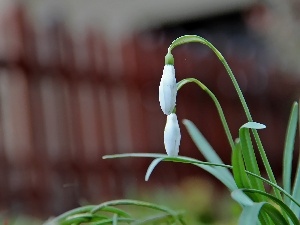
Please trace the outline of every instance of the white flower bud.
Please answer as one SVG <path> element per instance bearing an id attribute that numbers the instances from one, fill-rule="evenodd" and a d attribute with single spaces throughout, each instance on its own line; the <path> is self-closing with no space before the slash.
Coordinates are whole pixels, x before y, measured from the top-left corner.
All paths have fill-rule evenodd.
<path id="1" fill-rule="evenodd" d="M 167 120 L 164 132 L 164 143 L 166 151 L 168 155 L 169 156 L 174 157 L 178 156 L 179 151 L 179 147 L 181 138 L 181 135 L 179 126 L 177 118 L 177 115 L 173 113 L 171 113 L 171 114 L 167 116 Z"/>
<path id="2" fill-rule="evenodd" d="M 173 65 L 168 64 L 164 66 L 163 73 L 160 83 L 159 90 L 159 98 L 160 106 L 164 114 L 168 115 L 171 114 L 176 104 L 177 87 L 176 82 L 175 73 L 175 69 Z"/>

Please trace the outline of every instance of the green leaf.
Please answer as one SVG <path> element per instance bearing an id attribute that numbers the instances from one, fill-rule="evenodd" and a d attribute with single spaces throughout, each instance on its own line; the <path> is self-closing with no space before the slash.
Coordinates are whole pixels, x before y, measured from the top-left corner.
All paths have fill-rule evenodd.
<path id="1" fill-rule="evenodd" d="M 182 156 L 173 157 L 169 157 L 167 154 L 147 153 L 123 153 L 125 154 L 121 154 L 107 155 L 102 157 L 105 159 L 112 159 L 130 157 L 136 157 L 141 158 L 139 157 L 150 158 L 163 158 L 164 161 L 169 161 L 185 163 L 196 164 L 200 164 L 212 166 L 228 168 L 231 169 L 231 166 L 223 164 L 214 163 L 201 161 L 193 158 Z"/>
<path id="2" fill-rule="evenodd" d="M 169 224 L 167 223 L 170 219 L 172 217 L 168 214 L 164 213 L 165 214 L 152 215 L 146 218 L 141 219 L 136 221 L 133 223 L 131 224 L 133 225 L 137 225 L 148 224 L 152 223 L 150 224 Z M 172 222 L 174 222 L 174 219 L 172 219 Z"/>
<path id="3" fill-rule="evenodd" d="M 237 140 L 236 143 L 236 147 L 233 152 L 232 157 L 232 168 L 235 180 L 237 184 L 237 185 L 240 189 L 243 188 L 249 188 L 249 189 L 253 188 L 251 185 L 247 172 L 245 168 L 244 161 L 242 155 L 241 144 L 239 140 Z M 249 197 L 255 202 L 259 202 L 261 198 L 255 194 L 248 194 Z"/>
<path id="4" fill-rule="evenodd" d="M 61 224 L 63 220 L 64 221 L 67 218 L 74 215 L 79 214 L 89 213 L 91 209 L 92 209 L 96 206 L 94 205 L 87 205 L 89 206 L 85 206 L 79 207 L 64 213 L 57 217 L 52 220 L 51 220 L 45 224 Z"/>
<path id="5" fill-rule="evenodd" d="M 167 154 L 151 153 L 120 153 L 122 154 L 105 155 L 101 158 L 106 159 L 113 159 L 120 158 L 135 157 L 152 158 L 171 158 L 173 157 L 169 157 Z"/>
<path id="6" fill-rule="evenodd" d="M 105 206 L 107 207 L 103 207 L 101 211 L 113 213 L 119 216 L 120 217 L 130 218 L 131 217 L 130 214 L 129 214 L 123 210 L 120 209 L 115 207 L 109 206 Z"/>
<path id="7" fill-rule="evenodd" d="M 262 177 L 248 171 L 246 171 L 247 174 L 256 178 L 264 182 L 274 188 L 273 189 L 273 190 L 277 190 L 280 193 L 281 192 L 297 205 L 299 207 L 300 207 L 300 203 L 296 201 L 293 197 L 282 188 L 275 183 L 272 182 Z M 276 198 L 282 200 L 282 198 L 278 198 L 276 194 Z"/>
<path id="8" fill-rule="evenodd" d="M 265 202 L 265 203 L 262 208 L 262 212 L 265 212 L 270 218 L 274 223 L 272 224 L 277 225 L 289 225 L 288 221 L 284 218 L 282 214 L 272 205 L 269 203 Z M 298 222 L 297 224 L 299 224 Z"/>
<path id="9" fill-rule="evenodd" d="M 93 214 L 91 214 L 91 211 L 98 205 L 90 205 L 86 206 L 82 206 L 64 213 L 57 217 L 49 221 L 49 224 L 63 224 L 61 225 L 70 224 L 75 224 L 81 221 L 82 222 L 90 220 L 92 221 L 97 220 L 95 221 L 102 220 L 100 221 L 109 219 L 107 217 Z M 102 208 L 101 207 L 101 211 L 113 213 L 118 215 L 121 217 L 130 218 L 129 214 L 123 210 L 110 206 L 106 206 Z"/>
<path id="10" fill-rule="evenodd" d="M 231 166 L 223 164 L 213 163 L 200 161 L 189 157 L 180 156 L 174 157 L 169 157 L 168 155 L 164 154 L 142 153 L 127 153 L 123 154 L 119 154 L 103 156 L 104 159 L 111 159 L 129 157 L 140 157 L 159 158 L 163 158 L 163 161 L 170 161 L 174 162 L 187 163 L 195 165 L 205 170 L 210 173 L 218 179 L 228 188 L 232 191 L 238 188 L 235 183 L 235 182 L 232 177 L 224 176 L 224 173 L 220 172 L 219 167 L 230 168 L 231 168 Z"/>
<path id="11" fill-rule="evenodd" d="M 110 206 L 126 206 L 124 205 L 131 206 L 142 207 L 159 211 L 166 213 L 173 218 L 177 222 L 183 224 L 181 217 L 182 217 L 182 212 L 178 212 L 170 209 L 167 207 L 156 204 L 151 203 L 143 201 L 134 200 L 128 199 L 119 199 L 121 200 L 116 200 L 105 202 L 94 207 L 91 211 L 91 213 L 98 213 L 96 212 L 102 211 L 103 208 Z M 121 221 L 121 219 L 124 219 L 118 217 L 118 221 Z M 105 224 L 107 223 L 102 223 Z"/>
<path id="12" fill-rule="evenodd" d="M 61 223 L 62 225 L 73 224 L 78 224 L 90 221 L 93 217 L 94 216 L 90 213 L 82 213 L 78 214 L 72 215 L 68 217 L 63 221 Z"/>
<path id="13" fill-rule="evenodd" d="M 293 195 L 293 199 L 294 199 L 298 202 L 300 202 L 300 155 L 298 159 L 298 164 L 295 179 L 293 190 L 292 197 Z M 299 204 L 298 206 L 293 202 L 291 202 L 290 207 L 293 211 L 298 217 L 299 219 L 300 213 L 300 208 Z M 299 115 L 298 115 L 299 125 L 300 127 L 300 124 Z M 298 114 L 299 114 L 300 113 L 300 109 L 298 109 Z"/>
<path id="14" fill-rule="evenodd" d="M 295 183 L 293 189 L 292 197 L 298 202 L 300 202 L 300 157 L 299 160 L 297 168 Z M 290 207 L 293 212 L 297 215 L 298 215 L 298 219 L 300 215 L 300 206 L 296 205 L 295 202 L 291 202 Z"/>
<path id="15" fill-rule="evenodd" d="M 186 127 L 192 139 L 199 150 L 203 155 L 208 162 L 220 164 L 224 164 L 220 157 L 218 155 L 202 134 L 197 128 L 191 121 L 185 119 L 184 121 L 183 119 L 183 123 Z M 217 169 L 221 175 L 222 175 L 232 184 L 229 186 L 236 187 L 235 182 L 232 175 L 228 169 L 219 167 L 215 169 Z"/>
<path id="16" fill-rule="evenodd" d="M 192 139 L 199 150 L 203 155 L 209 162 L 223 164 L 222 160 L 221 159 L 201 133 L 194 124 L 194 123 L 184 118 L 183 123 L 186 127 Z M 230 176 L 231 175 L 229 171 L 227 170 Z"/>
<path id="17" fill-rule="evenodd" d="M 261 202 L 259 203 L 254 203 L 254 204 L 250 206 L 246 206 L 244 207 L 242 212 L 239 218 L 239 220 L 238 224 L 241 225 L 254 225 L 258 224 L 259 220 L 259 213 L 264 203 L 265 202 Z"/>
<path id="18" fill-rule="evenodd" d="M 157 158 L 153 160 L 149 166 L 146 173 L 145 177 L 145 181 L 148 181 L 151 174 L 154 169 L 157 165 L 157 164 L 163 160 L 165 159 L 163 158 Z"/>
<path id="19" fill-rule="evenodd" d="M 91 220 L 90 219 L 90 224 L 91 222 L 95 222 L 102 221 L 108 219 L 108 215 L 104 216 L 105 215 L 93 214 L 93 216 Z"/>
<path id="20" fill-rule="evenodd" d="M 252 206 L 254 204 L 252 200 L 246 195 L 245 194 L 241 189 L 237 189 L 232 192 L 231 193 L 231 197 L 237 202 L 243 206 Z"/>
<path id="21" fill-rule="evenodd" d="M 241 190 L 239 189 L 232 192 L 231 195 L 233 199 L 243 206 L 243 210 L 241 216 L 240 214 L 239 223 L 241 225 L 248 225 L 258 224 L 258 223 L 260 219 L 266 223 L 266 213 L 274 223 L 274 224 L 287 225 L 288 225 L 288 223 L 279 210 L 277 210 L 274 206 L 267 202 L 252 202 L 250 198 L 247 197 L 247 196 L 243 193 L 247 191 L 250 193 L 256 193 L 263 194 L 268 197 L 269 197 L 273 200 L 280 201 L 280 204 L 287 210 L 289 210 L 293 219 L 294 224 L 299 224 L 297 218 L 295 218 L 295 216 L 288 208 L 284 203 L 273 196 L 261 191 L 255 190 L 249 190 L 245 189 Z M 264 213 L 265 214 L 260 214 L 260 213 Z"/>
<path id="22" fill-rule="evenodd" d="M 240 140 L 238 140 L 232 153 L 232 169 L 234 177 L 235 180 L 238 187 L 239 188 L 249 188 L 251 187 L 247 173 L 245 172 L 246 170 L 244 164 L 243 158 L 242 156 L 241 145 L 239 141 Z"/>
<path id="23" fill-rule="evenodd" d="M 237 187 L 235 183 L 232 183 L 231 178 L 229 181 L 228 178 L 221 173 L 220 172 L 217 167 L 215 167 L 198 163 L 199 164 L 193 163 L 193 165 L 194 165 L 201 168 L 209 173 L 215 177 L 222 183 L 231 191 L 232 191 L 238 188 Z"/>
<path id="24" fill-rule="evenodd" d="M 289 193 L 291 193 L 291 182 L 292 176 L 291 178 L 292 170 L 292 165 L 294 146 L 297 127 L 298 115 L 298 104 L 299 103 L 295 102 L 292 107 L 286 134 L 284 150 L 283 161 L 283 188 Z M 291 203 L 290 199 L 285 196 L 284 198 L 284 202 L 289 205 L 291 204 Z"/>
<path id="25" fill-rule="evenodd" d="M 260 123 L 254 122 L 248 122 L 244 124 L 241 128 L 256 129 L 256 130 L 259 129 L 265 129 L 266 127 L 265 125 Z"/>
<path id="26" fill-rule="evenodd" d="M 118 223 L 118 215 L 116 214 L 114 214 L 112 220 L 112 225 L 117 225 Z"/>
<path id="27" fill-rule="evenodd" d="M 255 128 L 261 129 L 264 125 L 258 123 L 252 122 L 248 122 L 241 127 L 239 131 L 239 138 L 240 140 L 242 153 L 246 168 L 246 170 L 251 172 L 259 176 L 261 176 L 254 151 L 251 139 L 249 129 L 257 129 Z M 265 189 L 262 181 L 257 179 L 254 177 L 250 176 L 249 178 L 251 186 L 255 189 L 262 190 L 260 191 L 265 191 Z M 260 198 L 260 202 L 264 199 Z"/>
<path id="28" fill-rule="evenodd" d="M 268 200 L 273 202 L 277 204 L 281 209 L 290 219 L 295 225 L 299 225 L 299 223 L 298 219 L 291 209 L 282 201 L 274 196 L 268 193 L 253 189 L 240 189 L 245 193 L 253 193 L 265 196 Z"/>
<path id="29" fill-rule="evenodd" d="M 243 210 L 241 215 L 240 216 L 239 220 L 239 224 L 244 224 L 243 222 L 251 224 L 257 224 L 259 220 L 259 217 L 258 217 L 261 206 L 256 203 L 255 203 L 240 189 L 238 189 L 232 192 L 231 193 L 231 197 L 242 206 Z M 264 216 L 261 218 L 264 219 Z M 261 224 L 265 224 L 267 223 L 263 223 Z"/>
<path id="30" fill-rule="evenodd" d="M 101 221 L 94 222 L 90 224 L 86 224 L 89 225 L 111 225 L 113 222 L 113 218 L 108 218 L 110 219 L 106 219 Z M 130 224 L 134 222 L 135 221 L 137 220 L 130 218 L 119 218 L 118 216 L 117 221 L 123 223 L 121 224 L 127 223 L 125 224 Z"/>
<path id="31" fill-rule="evenodd" d="M 142 201 L 127 199 L 122 199 L 118 200 L 114 200 L 106 202 L 105 202 L 94 207 L 91 211 L 91 213 L 95 213 L 99 211 L 102 211 L 102 209 L 108 206 L 126 205 L 130 205 L 135 206 L 148 208 L 164 212 L 168 213 L 171 215 L 176 215 L 178 214 L 174 211 L 166 207 L 151 203 Z"/>

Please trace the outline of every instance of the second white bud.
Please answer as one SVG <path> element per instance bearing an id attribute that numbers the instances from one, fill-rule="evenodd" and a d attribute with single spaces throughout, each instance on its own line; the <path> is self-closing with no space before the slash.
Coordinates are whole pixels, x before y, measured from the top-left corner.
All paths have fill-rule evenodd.
<path id="1" fill-rule="evenodd" d="M 167 116 L 167 120 L 164 132 L 164 143 L 166 151 L 168 155 L 169 156 L 174 157 L 178 156 L 179 151 L 179 147 L 181 138 L 181 135 L 177 117 L 178 116 L 174 113 L 172 113 Z"/>

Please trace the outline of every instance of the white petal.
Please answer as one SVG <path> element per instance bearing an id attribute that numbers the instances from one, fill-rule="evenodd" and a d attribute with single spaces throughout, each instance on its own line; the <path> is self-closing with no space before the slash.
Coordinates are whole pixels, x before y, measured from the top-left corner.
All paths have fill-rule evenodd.
<path id="1" fill-rule="evenodd" d="M 175 69 L 173 65 L 165 65 L 163 70 L 163 74 L 160 82 L 159 91 L 159 100 L 161 108 L 164 113 L 164 114 L 169 115 L 173 110 L 176 104 L 176 100 L 177 90 L 175 74 Z"/>
<path id="2" fill-rule="evenodd" d="M 178 156 L 179 150 L 180 141 L 181 137 L 180 130 L 177 118 L 177 115 L 173 113 L 171 113 L 171 114 L 167 116 L 167 120 L 164 132 L 164 143 L 166 151 L 169 157 L 170 156 L 174 157 Z"/>

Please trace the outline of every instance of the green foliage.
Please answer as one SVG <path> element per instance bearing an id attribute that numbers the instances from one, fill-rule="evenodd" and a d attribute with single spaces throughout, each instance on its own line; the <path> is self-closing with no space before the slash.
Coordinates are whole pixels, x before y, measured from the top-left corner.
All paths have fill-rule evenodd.
<path id="1" fill-rule="evenodd" d="M 235 147 L 233 150 L 232 155 L 232 170 L 234 178 L 235 181 L 238 188 L 249 188 L 251 187 L 250 183 L 245 167 L 242 152 L 241 145 L 239 140 L 237 140 Z"/>
<path id="2" fill-rule="evenodd" d="M 284 147 L 283 168 L 283 186 L 285 190 L 289 193 L 291 193 L 291 182 L 292 176 L 291 178 L 292 170 L 292 164 L 294 147 L 295 137 L 297 128 L 298 112 L 298 103 L 295 102 L 292 107 L 288 126 L 286 134 L 285 147 Z M 283 201 L 287 204 L 291 203 L 289 199 L 285 197 Z M 299 189 L 300 187 L 295 186 L 295 190 Z M 299 213 L 294 212 L 298 215 Z M 298 183 L 298 181 L 295 182 Z"/>
<path id="3" fill-rule="evenodd" d="M 135 199 L 142 199 L 145 201 L 149 201 L 168 206 L 169 208 L 176 209 L 184 209 L 184 219 L 186 224 L 209 225 L 230 225 L 237 224 L 237 217 L 241 212 L 241 210 L 236 202 L 232 201 L 225 188 L 220 189 L 220 186 L 201 176 L 195 176 L 189 176 L 181 180 L 174 185 L 170 185 L 166 188 L 157 185 L 153 186 L 147 186 L 140 187 L 133 192 L 130 192 L 128 197 Z M 155 172 L 153 175 L 156 176 Z"/>
<path id="4" fill-rule="evenodd" d="M 292 108 L 286 136 L 283 160 L 283 187 L 278 185 L 269 162 L 257 130 L 265 128 L 263 124 L 254 122 L 242 93 L 236 80 L 231 70 L 226 61 L 219 51 L 209 42 L 203 38 L 195 35 L 186 35 L 174 40 L 168 49 L 168 56 L 175 47 L 192 42 L 196 42 L 206 45 L 213 51 L 224 66 L 231 80 L 240 100 L 247 119 L 239 130 L 239 137 L 234 142 L 221 106 L 217 98 L 205 85 L 195 78 L 187 78 L 178 82 L 177 87 L 178 90 L 188 83 L 194 83 L 210 96 L 215 105 L 232 151 L 231 152 L 231 161 L 232 165 L 225 165 L 221 159 L 202 134 L 192 122 L 184 119 L 183 123 L 196 146 L 207 161 L 201 161 L 193 158 L 182 156 L 173 157 L 163 154 L 137 153 L 112 155 L 102 157 L 106 159 L 129 157 L 147 157 L 154 158 L 146 173 L 145 180 L 149 179 L 156 166 L 164 161 L 189 164 L 199 167 L 212 175 L 220 181 L 231 193 L 232 198 L 241 206 L 242 210 L 239 220 L 239 225 L 258 224 L 265 225 L 280 224 L 284 225 L 293 224 L 299 224 L 300 208 L 300 158 L 299 161 L 295 179 L 292 179 L 292 165 L 295 139 L 299 117 L 299 112 L 298 103 L 294 103 Z M 64 214 L 54 219 L 52 224 L 72 225 L 73 224 L 120 224 L 124 223 L 131 224 L 184 224 L 181 212 L 174 211 L 164 207 L 144 202 L 129 200 L 120 200 L 118 201 L 113 201 L 96 206 L 88 206 L 79 208 Z M 134 218 L 129 214 L 115 207 L 121 204 L 132 205 L 154 209 L 161 212 L 145 219 L 140 219 Z M 269 178 L 262 177 L 260 169 L 257 164 L 261 160 Z M 110 210 L 110 216 L 105 217 L 100 213 L 106 210 Z M 272 191 L 268 192 L 266 186 L 271 187 Z M 255 154 L 256 146 L 259 154 Z M 261 156 L 258 159 L 256 155 Z"/>
<path id="5" fill-rule="evenodd" d="M 243 159 L 244 164 L 245 162 L 245 167 L 244 171 L 248 171 L 253 173 L 259 176 L 261 176 L 260 172 L 256 158 L 251 139 L 249 129 L 260 129 L 265 128 L 265 126 L 261 124 L 252 122 L 248 122 L 241 127 L 239 131 L 239 138 L 241 154 L 240 154 Z M 250 175 L 249 180 L 250 187 L 258 190 L 265 191 L 265 189 L 263 185 L 263 182 L 252 176 L 251 177 Z M 263 199 L 264 198 L 258 197 L 257 200 L 262 201 Z M 245 174 L 246 173 L 240 172 L 240 174 L 244 176 Z M 247 180 L 248 176 L 246 178 L 242 177 L 243 180 Z M 236 164 L 239 162 L 232 162 L 232 164 Z"/>
<path id="6" fill-rule="evenodd" d="M 118 200 L 106 202 L 99 205 L 90 205 L 81 207 L 67 212 L 55 218 L 48 221 L 43 225 L 77 225 L 81 224 L 90 225 L 103 225 L 110 224 L 114 225 L 119 224 L 130 224 L 134 225 L 145 224 L 171 224 L 173 225 L 178 224 L 185 225 L 185 224 L 182 218 L 182 212 L 178 211 L 174 211 L 166 207 L 146 202 L 126 199 Z M 132 215 L 124 210 L 120 208 L 118 208 L 122 206 L 142 207 L 150 210 L 156 211 L 150 215 L 139 218 Z"/>
<path id="7" fill-rule="evenodd" d="M 221 165 L 224 164 L 220 157 L 218 155 L 199 130 L 197 128 L 191 121 L 184 119 L 183 123 L 186 127 L 192 139 L 200 151 L 208 162 L 213 164 L 217 164 Z M 232 175 L 229 171 L 229 170 L 224 167 L 220 166 L 219 167 L 215 167 L 198 164 L 199 167 L 205 167 L 204 169 L 213 175 L 223 183 L 229 190 L 233 190 L 237 188 L 237 187 L 234 180 Z"/>

